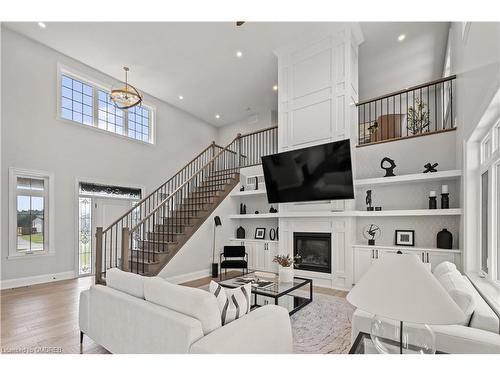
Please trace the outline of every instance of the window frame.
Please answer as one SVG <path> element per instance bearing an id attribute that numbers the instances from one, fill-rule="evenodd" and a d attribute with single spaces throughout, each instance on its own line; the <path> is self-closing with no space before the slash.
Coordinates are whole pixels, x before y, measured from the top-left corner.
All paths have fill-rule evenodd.
<path id="1" fill-rule="evenodd" d="M 149 142 L 130 137 L 128 135 L 128 112 L 124 110 L 123 123 L 123 134 L 116 133 L 99 127 L 99 101 L 98 94 L 100 90 L 109 93 L 111 90 L 111 86 L 101 82 L 60 64 L 57 64 L 57 94 L 56 119 L 60 121 L 83 127 L 109 135 L 115 136 L 133 141 L 138 142 L 144 145 L 156 145 L 156 108 L 152 105 L 143 101 L 140 105 L 149 111 L 149 133 L 150 138 Z M 61 114 L 62 108 L 61 102 L 62 100 L 62 92 L 61 88 L 62 82 L 62 75 L 66 75 L 72 78 L 82 82 L 92 87 L 93 96 L 92 107 L 93 116 L 91 125 L 86 124 L 64 118 Z"/>
<path id="2" fill-rule="evenodd" d="M 55 255 L 55 219 L 54 212 L 55 204 L 54 199 L 55 195 L 54 188 L 54 176 L 51 172 L 10 167 L 9 170 L 9 220 L 8 224 L 9 232 L 9 250 L 7 259 L 23 259 L 42 256 Z M 34 178 L 39 179 L 43 179 L 47 182 L 44 206 L 44 223 L 45 227 L 44 234 L 44 250 L 25 252 L 21 252 L 17 251 L 17 198 L 18 194 L 17 187 L 17 181 L 18 177 Z"/>
<path id="3" fill-rule="evenodd" d="M 482 245 L 484 240 L 481 236 L 478 247 L 479 255 L 479 268 L 480 272 L 487 275 L 490 280 L 500 287 L 500 234 L 497 230 L 500 220 L 500 205 L 498 201 L 498 192 L 500 188 L 500 121 L 497 121 L 490 129 L 481 140 L 479 149 L 480 155 L 479 178 L 480 187 L 482 176 L 485 172 L 488 172 L 488 217 L 486 225 L 488 226 L 488 259 L 487 263 L 488 269 L 487 273 L 481 270 L 482 258 Z M 479 208 L 480 224 L 480 230 L 482 230 L 483 223 L 482 216 L 482 208 L 480 204 Z M 479 189 L 480 193 L 480 202 L 482 202 L 482 189 Z M 487 153 L 486 146 L 489 142 L 489 154 Z"/>

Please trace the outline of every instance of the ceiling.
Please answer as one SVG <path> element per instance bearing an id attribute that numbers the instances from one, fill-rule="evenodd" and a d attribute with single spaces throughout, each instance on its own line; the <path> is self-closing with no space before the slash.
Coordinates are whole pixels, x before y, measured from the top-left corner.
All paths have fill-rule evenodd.
<path id="1" fill-rule="evenodd" d="M 222 126 L 242 119 L 252 114 L 277 108 L 277 92 L 272 89 L 277 82 L 277 58 L 272 51 L 300 38 L 321 34 L 332 28 L 332 23 L 247 22 L 240 28 L 229 22 L 140 23 L 96 23 L 46 23 L 47 28 L 43 29 L 33 22 L 18 23 L 3 23 L 8 27 L 107 74 L 118 79 L 123 80 L 123 66 L 130 66 L 129 81 L 139 89 L 169 103 L 215 126 Z M 236 57 L 237 50 L 243 53 L 241 58 Z M 214 118 L 216 114 L 220 115 L 219 119 Z M 185 97 L 181 101 L 179 95 Z"/>
<path id="2" fill-rule="evenodd" d="M 442 77 L 449 28 L 450 22 L 363 22 L 361 27 L 365 41 L 359 48 L 359 94 L 360 100 L 370 99 L 375 97 L 436 79 Z M 404 41 L 398 41 L 398 35 L 405 35 Z"/>
<path id="3" fill-rule="evenodd" d="M 130 67 L 129 81 L 137 88 L 177 107 L 215 126 L 222 126 L 242 119 L 252 114 L 277 109 L 277 92 L 272 90 L 277 81 L 277 59 L 273 51 L 278 48 L 302 39 L 312 38 L 325 33 L 338 25 L 334 23 L 288 22 L 247 22 L 240 28 L 229 22 L 160 22 L 137 22 L 133 23 L 105 22 L 78 23 L 72 22 L 46 23 L 47 27 L 42 29 L 35 22 L 3 23 L 7 27 L 80 61 L 119 80 L 123 79 L 122 66 Z M 447 23 L 361 23 L 365 41 L 360 48 L 360 97 L 384 90 L 400 89 L 402 84 L 412 80 L 418 83 L 434 78 L 443 59 L 447 33 Z M 396 39 L 400 33 L 407 33 L 407 39 L 399 44 Z M 242 52 L 241 59 L 236 56 L 237 50 Z"/>

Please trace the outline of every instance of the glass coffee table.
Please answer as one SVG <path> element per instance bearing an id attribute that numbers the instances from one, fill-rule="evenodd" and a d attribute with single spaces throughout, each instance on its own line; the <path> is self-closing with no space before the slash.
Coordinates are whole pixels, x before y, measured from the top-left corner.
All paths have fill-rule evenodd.
<path id="1" fill-rule="evenodd" d="M 356 338 L 354 343 L 350 349 L 349 354 L 380 354 L 376 348 L 369 334 L 364 332 L 359 332 Z M 388 339 L 385 339 L 385 345 L 389 346 L 390 345 L 396 348 L 399 348 L 399 343 L 396 341 Z M 412 351 L 405 349 L 405 354 L 412 353 Z M 440 351 L 436 351 L 436 354 L 447 354 Z M 414 352 L 417 353 L 416 349 Z"/>
<path id="2" fill-rule="evenodd" d="M 236 288 L 250 282 L 252 283 L 252 287 L 253 303 L 252 308 L 259 307 L 271 303 L 284 307 L 288 310 L 290 315 L 294 314 L 305 306 L 312 302 L 313 298 L 313 289 L 312 280 L 299 277 L 294 277 L 293 282 L 284 283 L 279 281 L 278 275 L 256 271 L 239 276 L 217 282 L 222 286 L 228 288 Z"/>

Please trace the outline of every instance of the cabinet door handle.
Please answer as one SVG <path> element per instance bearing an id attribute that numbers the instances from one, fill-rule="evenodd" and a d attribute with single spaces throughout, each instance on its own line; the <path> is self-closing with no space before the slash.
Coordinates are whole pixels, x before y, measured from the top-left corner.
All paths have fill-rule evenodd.
<path id="1" fill-rule="evenodd" d="M 426 263 L 425 262 L 425 254 L 423 251 L 421 255 L 422 257 L 422 262 Z"/>
<path id="2" fill-rule="evenodd" d="M 380 251 L 376 250 L 376 257 L 378 260 L 379 256 L 379 252 Z"/>
<path id="3" fill-rule="evenodd" d="M 429 253 L 426 254 L 427 259 L 427 263 L 429 263 Z"/>

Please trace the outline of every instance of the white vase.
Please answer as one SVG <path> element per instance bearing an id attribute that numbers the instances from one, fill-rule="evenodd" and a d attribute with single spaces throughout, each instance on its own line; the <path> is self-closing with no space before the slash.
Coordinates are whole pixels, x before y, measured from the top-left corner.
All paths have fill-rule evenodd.
<path id="1" fill-rule="evenodd" d="M 280 266 L 279 271 L 279 281 L 281 282 L 288 283 L 293 282 L 294 274 L 294 272 L 293 267 L 284 267 Z"/>

